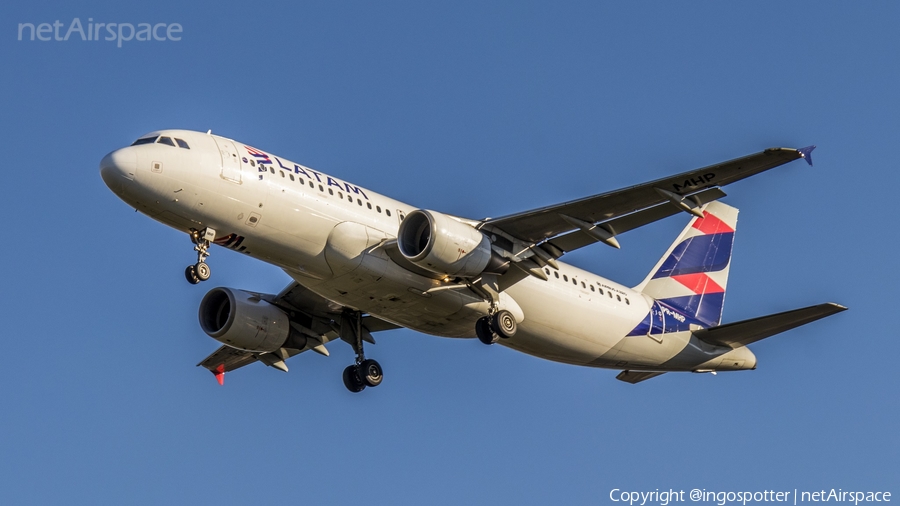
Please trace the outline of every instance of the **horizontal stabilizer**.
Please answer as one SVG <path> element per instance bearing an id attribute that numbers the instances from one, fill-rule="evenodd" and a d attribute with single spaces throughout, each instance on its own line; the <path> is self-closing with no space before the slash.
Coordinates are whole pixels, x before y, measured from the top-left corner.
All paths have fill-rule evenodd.
<path id="1" fill-rule="evenodd" d="M 624 370 L 617 375 L 616 379 L 629 383 L 634 384 L 650 379 L 665 373 L 663 372 L 633 371 Z"/>
<path id="2" fill-rule="evenodd" d="M 846 310 L 846 307 L 833 303 L 825 303 L 818 305 L 718 326 L 699 330 L 693 332 L 694 336 L 709 344 L 734 348 L 747 345 L 752 343 L 837 313 Z"/>

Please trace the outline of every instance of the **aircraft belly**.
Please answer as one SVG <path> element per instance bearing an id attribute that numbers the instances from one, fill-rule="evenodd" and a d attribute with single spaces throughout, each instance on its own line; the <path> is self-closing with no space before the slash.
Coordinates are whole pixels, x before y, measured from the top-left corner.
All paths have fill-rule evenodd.
<path id="1" fill-rule="evenodd" d="M 505 346 L 539 357 L 566 363 L 585 365 L 608 353 L 619 340 L 636 326 L 647 313 L 646 303 L 642 297 L 633 294 L 629 305 L 592 292 L 534 278 L 526 278 L 506 291 L 521 307 L 525 316 L 515 337 L 507 341 L 501 341 Z"/>

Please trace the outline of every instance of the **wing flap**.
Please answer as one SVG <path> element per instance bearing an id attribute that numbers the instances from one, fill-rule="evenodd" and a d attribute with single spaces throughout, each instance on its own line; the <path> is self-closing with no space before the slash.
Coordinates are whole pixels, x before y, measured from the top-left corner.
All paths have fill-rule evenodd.
<path id="1" fill-rule="evenodd" d="M 735 348 L 749 344 L 846 310 L 846 307 L 833 303 L 825 303 L 817 305 L 742 321 L 694 331 L 693 334 L 699 339 L 709 344 Z"/>

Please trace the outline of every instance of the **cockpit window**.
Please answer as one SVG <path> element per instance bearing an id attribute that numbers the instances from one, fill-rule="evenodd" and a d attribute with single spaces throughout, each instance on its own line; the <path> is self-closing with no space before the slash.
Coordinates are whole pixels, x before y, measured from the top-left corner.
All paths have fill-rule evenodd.
<path id="1" fill-rule="evenodd" d="M 133 142 L 132 146 L 140 145 L 145 144 L 154 143 L 158 137 L 159 136 L 151 136 L 153 137 L 148 137 L 140 138 Z"/>
<path id="2" fill-rule="evenodd" d="M 190 149 L 189 145 L 184 140 L 177 138 L 175 138 L 175 140 L 177 144 L 180 148 Z"/>
<path id="3" fill-rule="evenodd" d="M 163 136 L 159 138 L 158 143 L 170 145 L 170 146 L 175 147 L 175 145 L 171 138 Z"/>

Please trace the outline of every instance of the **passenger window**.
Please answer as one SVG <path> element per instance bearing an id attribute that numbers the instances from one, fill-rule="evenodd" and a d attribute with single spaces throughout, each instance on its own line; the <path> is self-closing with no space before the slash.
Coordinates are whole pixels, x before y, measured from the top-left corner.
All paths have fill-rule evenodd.
<path id="1" fill-rule="evenodd" d="M 625 298 L 625 301 L 626 305 L 630 305 L 629 299 L 627 298 Z"/>
<path id="2" fill-rule="evenodd" d="M 362 206 L 362 202 L 361 199 L 357 199 L 357 202 L 359 206 Z"/>
<path id="3" fill-rule="evenodd" d="M 343 195 L 342 192 L 338 192 L 338 195 L 339 199 L 343 199 Z"/>
<path id="4" fill-rule="evenodd" d="M 175 138 L 176 144 L 177 142 L 178 147 L 186 149 L 190 149 L 188 144 L 183 140 L 181 139 Z"/>
<path id="5" fill-rule="evenodd" d="M 368 203 L 367 201 L 367 205 L 368 209 L 370 209 L 371 211 L 372 207 L 371 203 Z"/>
<path id="6" fill-rule="evenodd" d="M 604 292 L 603 292 L 602 288 L 598 288 L 599 294 L 602 295 L 603 295 Z"/>
<path id="7" fill-rule="evenodd" d="M 314 188 L 314 184 L 310 179 L 309 183 L 309 187 L 311 188 Z"/>
<path id="8" fill-rule="evenodd" d="M 558 272 L 554 271 L 554 276 L 558 279 L 560 277 Z"/>
<path id="9" fill-rule="evenodd" d="M 328 191 L 329 195 L 333 195 L 334 194 L 333 189 L 329 188 Z"/>
<path id="10" fill-rule="evenodd" d="M 549 275 L 550 273 L 550 272 L 549 268 L 546 268 L 544 269 L 546 274 Z"/>
<path id="11" fill-rule="evenodd" d="M 573 278 L 572 280 L 573 284 L 577 286 L 578 282 Z"/>
<path id="12" fill-rule="evenodd" d="M 590 288 L 592 292 L 595 292 L 595 288 L 592 284 L 590 287 Z"/>
<path id="13" fill-rule="evenodd" d="M 324 192 L 324 187 L 320 184 L 318 187 L 320 192 Z"/>
<path id="14" fill-rule="evenodd" d="M 175 145 L 171 138 L 163 136 L 159 138 L 158 143 L 163 144 L 169 145 L 173 147 L 175 147 Z"/>
<path id="15" fill-rule="evenodd" d="M 616 296 L 617 300 L 621 302 L 622 301 L 621 296 L 617 294 Z"/>
<path id="16" fill-rule="evenodd" d="M 250 165 L 253 167 L 255 167 L 255 161 L 251 159 L 250 161 Z"/>
<path id="17" fill-rule="evenodd" d="M 348 201 L 353 202 L 353 198 L 352 196 L 348 194 L 347 197 L 348 197 Z"/>
<path id="18" fill-rule="evenodd" d="M 154 143 L 158 137 L 159 136 L 154 136 L 150 137 L 140 138 L 133 142 L 132 146 Z"/>
<path id="19" fill-rule="evenodd" d="M 275 172 L 273 167 L 270 167 L 269 169 L 272 174 L 276 173 Z"/>
<path id="20" fill-rule="evenodd" d="M 390 210 L 386 209 L 385 208 L 385 212 L 388 217 L 392 216 L 391 215 L 391 214 Z"/>
<path id="21" fill-rule="evenodd" d="M 293 174 L 289 174 L 289 177 L 292 182 L 293 180 L 294 182 L 295 178 Z"/>
<path id="22" fill-rule="evenodd" d="M 610 299 L 611 297 L 611 300 L 613 296 L 612 292 L 607 292 Z"/>
<path id="23" fill-rule="evenodd" d="M 283 171 L 279 171 L 281 175 L 282 179 L 283 178 L 287 177 L 285 176 L 285 172 Z"/>
<path id="24" fill-rule="evenodd" d="M 586 290 L 586 286 L 584 282 L 582 280 L 581 284 L 582 288 L 585 288 Z"/>
<path id="25" fill-rule="evenodd" d="M 567 283 L 568 279 L 567 275 L 563 275 L 564 282 L 565 280 Z"/>

